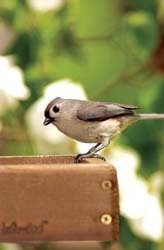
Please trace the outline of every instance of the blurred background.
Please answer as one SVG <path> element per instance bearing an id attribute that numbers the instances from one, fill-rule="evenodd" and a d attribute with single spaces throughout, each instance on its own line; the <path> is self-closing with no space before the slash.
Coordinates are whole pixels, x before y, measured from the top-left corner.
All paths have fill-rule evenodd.
<path id="1" fill-rule="evenodd" d="M 71 98 L 118 102 L 142 106 L 142 112 L 153 112 L 164 113 L 164 0 L 156 0 L 73 0 L 0 0 L 0 155 L 66 154 L 75 154 L 79 152 L 85 152 L 90 146 L 67 138 L 51 126 L 43 127 L 44 109 L 49 101 L 58 96 Z M 36 249 L 47 250 L 78 249 L 89 250 L 93 249 L 122 250 L 164 250 L 164 244 L 164 144 L 164 121 L 143 121 L 134 125 L 124 132 L 109 148 L 101 153 L 117 168 L 120 190 L 120 203 L 121 217 L 119 242 L 64 242 L 37 244 L 0 244 L 0 250 L 32 250 Z"/>

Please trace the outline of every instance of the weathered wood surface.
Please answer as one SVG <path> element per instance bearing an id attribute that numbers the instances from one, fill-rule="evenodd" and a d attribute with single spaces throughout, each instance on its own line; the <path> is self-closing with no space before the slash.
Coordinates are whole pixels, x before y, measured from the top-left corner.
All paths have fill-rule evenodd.
<path id="1" fill-rule="evenodd" d="M 89 159 L 82 163 L 75 164 L 73 156 L 47 156 L 25 157 L 12 157 L 0 157 L 0 241 L 11 242 L 59 240 L 118 240 L 119 222 L 118 183 L 115 168 L 109 164 L 99 160 L 93 159 Z"/>

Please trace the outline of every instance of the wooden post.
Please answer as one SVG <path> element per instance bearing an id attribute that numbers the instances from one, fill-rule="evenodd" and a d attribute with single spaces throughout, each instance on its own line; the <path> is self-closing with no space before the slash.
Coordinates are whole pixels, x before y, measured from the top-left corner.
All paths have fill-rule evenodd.
<path id="1" fill-rule="evenodd" d="M 88 159 L 83 163 L 74 163 L 74 158 L 71 156 L 51 156 L 15 157 L 0 157 L 0 241 L 9 242 L 17 242 L 59 240 L 118 240 L 119 222 L 118 183 L 115 168 L 109 164 L 97 159 Z"/>

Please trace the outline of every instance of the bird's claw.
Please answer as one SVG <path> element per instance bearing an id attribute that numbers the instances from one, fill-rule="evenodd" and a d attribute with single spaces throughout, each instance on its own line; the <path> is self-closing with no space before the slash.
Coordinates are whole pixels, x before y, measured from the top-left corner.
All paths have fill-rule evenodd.
<path id="1" fill-rule="evenodd" d="M 93 157 L 93 158 L 97 158 L 102 160 L 105 161 L 106 161 L 105 157 L 102 156 L 98 154 L 94 154 Z"/>
<path id="2" fill-rule="evenodd" d="M 81 162 L 83 158 L 86 158 L 82 155 L 84 154 L 79 154 L 75 157 L 74 162 L 77 163 Z"/>
<path id="3" fill-rule="evenodd" d="M 104 161 L 106 161 L 106 159 L 102 156 L 98 154 L 91 154 L 93 155 L 87 154 L 78 154 L 75 158 L 75 163 L 83 162 L 81 161 L 85 158 L 96 158 L 100 159 Z"/>

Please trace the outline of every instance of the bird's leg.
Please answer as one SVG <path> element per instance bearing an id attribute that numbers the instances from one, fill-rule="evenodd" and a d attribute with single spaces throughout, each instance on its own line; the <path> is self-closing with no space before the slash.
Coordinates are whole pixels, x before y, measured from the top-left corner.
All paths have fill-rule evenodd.
<path id="1" fill-rule="evenodd" d="M 94 146 L 90 149 L 90 150 L 83 154 L 78 154 L 75 158 L 75 162 L 77 162 L 81 161 L 82 158 L 94 157 L 95 158 L 102 158 L 100 159 L 105 160 L 104 157 L 99 156 L 101 155 L 95 154 L 94 155 L 95 150 L 102 144 L 100 143 L 98 143 Z"/>
<path id="2" fill-rule="evenodd" d="M 75 162 L 79 162 L 84 158 L 92 157 L 95 158 L 99 158 L 103 160 L 104 160 L 106 159 L 98 154 L 96 154 L 98 151 L 106 147 L 107 145 L 108 147 L 109 142 L 109 138 L 107 137 L 103 137 L 102 139 L 102 143 L 99 143 L 97 144 L 93 147 L 86 153 L 82 154 L 78 154 L 75 158 Z"/>
<path id="3" fill-rule="evenodd" d="M 75 163 L 81 162 L 83 158 L 98 158 L 105 161 L 105 158 L 104 157 L 99 155 L 100 154 L 90 153 L 85 153 L 83 154 L 78 154 L 75 158 Z"/>
<path id="4" fill-rule="evenodd" d="M 95 152 L 95 151 L 97 148 L 98 147 L 102 144 L 101 143 L 97 143 L 96 145 L 90 148 L 90 149 L 86 154 L 92 153 Z"/>

